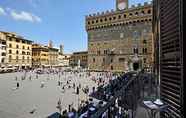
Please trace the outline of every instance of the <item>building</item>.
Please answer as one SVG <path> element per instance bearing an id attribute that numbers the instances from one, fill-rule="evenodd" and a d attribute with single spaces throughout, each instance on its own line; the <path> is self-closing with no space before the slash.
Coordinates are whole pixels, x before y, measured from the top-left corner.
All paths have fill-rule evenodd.
<path id="1" fill-rule="evenodd" d="M 70 66 L 70 61 L 71 55 L 69 54 L 63 54 L 59 53 L 58 58 L 58 66 L 66 67 Z"/>
<path id="2" fill-rule="evenodd" d="M 49 66 L 49 51 L 48 47 L 43 46 L 39 44 L 33 44 L 32 47 L 32 63 L 33 67 L 44 67 Z"/>
<path id="3" fill-rule="evenodd" d="M 6 42 L 6 66 L 12 66 L 22 68 L 30 68 L 32 64 L 32 50 L 31 45 L 32 47 L 32 41 L 28 40 L 23 37 L 18 35 L 15 33 L 5 32 L 1 32 L 1 35 L 4 35 Z"/>
<path id="4" fill-rule="evenodd" d="M 6 41 L 4 36 L 0 31 L 0 67 L 3 66 L 7 65 L 6 64 Z"/>
<path id="5" fill-rule="evenodd" d="M 52 48 L 53 46 L 53 42 L 50 40 L 49 39 L 48 47 Z"/>
<path id="6" fill-rule="evenodd" d="M 65 47 L 61 44 L 60 46 L 59 53 L 63 54 L 64 48 Z"/>
<path id="7" fill-rule="evenodd" d="M 48 52 L 49 50 L 48 54 L 49 64 L 51 66 L 57 66 L 58 65 L 58 61 L 59 49 L 51 47 L 48 47 Z"/>
<path id="8" fill-rule="evenodd" d="M 70 61 L 70 65 L 73 67 L 78 67 L 87 68 L 88 64 L 87 66 L 88 60 L 88 52 L 86 51 L 82 51 L 80 52 L 74 52 L 71 57 Z"/>
<path id="9" fill-rule="evenodd" d="M 152 23 L 152 3 L 145 2 L 144 5 L 138 4 L 138 6 L 132 6 L 128 9 L 128 0 L 116 0 L 116 11 L 113 10 L 86 16 L 86 29 L 88 36 L 88 66 L 90 70 L 95 70 L 118 71 L 139 70 L 146 67 L 152 67 L 154 62 L 153 53 L 154 49 L 153 48 Z"/>
<path id="10" fill-rule="evenodd" d="M 183 55 L 185 50 L 184 43 L 184 35 L 183 28 L 185 24 L 184 23 L 185 19 L 183 14 L 184 12 L 184 6 L 183 8 L 185 1 L 183 0 L 154 0 L 154 11 L 153 26 L 154 37 L 157 38 L 156 41 L 155 49 L 161 49 L 156 52 L 157 57 L 156 64 L 156 69 L 158 70 L 154 71 L 160 74 L 160 97 L 165 103 L 169 105 L 168 112 L 166 113 L 162 113 L 160 114 L 162 118 L 185 118 L 184 107 L 184 57 Z M 168 117 L 168 114 L 172 115 L 170 116 L 172 117 Z"/>

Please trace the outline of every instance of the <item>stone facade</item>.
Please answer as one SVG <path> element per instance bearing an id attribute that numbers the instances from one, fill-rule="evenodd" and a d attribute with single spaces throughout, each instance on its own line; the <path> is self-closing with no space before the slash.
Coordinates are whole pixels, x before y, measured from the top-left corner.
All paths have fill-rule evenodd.
<path id="1" fill-rule="evenodd" d="M 32 63 L 32 41 L 26 39 L 21 36 L 20 36 L 15 33 L 5 32 L 1 32 L 1 35 L 3 35 L 5 41 L 6 41 L 5 45 L 6 43 L 6 63 L 5 61 L 6 65 L 4 66 L 12 66 L 22 68 L 27 68 L 31 67 Z"/>
<path id="2" fill-rule="evenodd" d="M 5 66 L 6 62 L 6 41 L 2 39 L 0 39 L 0 67 L 3 66 Z"/>
<path id="3" fill-rule="evenodd" d="M 49 65 L 52 66 L 57 66 L 58 65 L 58 61 L 59 49 L 51 47 L 48 47 L 49 51 L 48 55 L 49 59 Z"/>
<path id="4" fill-rule="evenodd" d="M 82 51 L 80 52 L 74 52 L 71 57 L 70 61 L 70 65 L 73 67 L 78 67 L 79 66 L 83 68 L 87 68 L 88 64 L 87 66 L 88 60 L 88 52 L 86 51 Z"/>
<path id="5" fill-rule="evenodd" d="M 46 47 L 39 44 L 33 44 L 32 47 L 32 66 L 35 67 L 42 67 L 49 66 L 49 49 Z"/>
<path id="6" fill-rule="evenodd" d="M 58 58 L 58 66 L 67 67 L 70 65 L 70 59 L 71 55 L 69 54 L 65 54 L 59 53 Z"/>
<path id="7" fill-rule="evenodd" d="M 144 5 L 138 4 L 138 6 L 133 6 L 130 8 L 122 10 L 118 10 L 114 11 L 114 10 L 109 11 L 86 16 L 86 28 L 88 36 L 88 66 L 90 70 L 119 71 L 137 70 L 145 67 L 152 66 L 153 62 L 153 53 L 152 22 L 152 3 L 145 3 Z"/>

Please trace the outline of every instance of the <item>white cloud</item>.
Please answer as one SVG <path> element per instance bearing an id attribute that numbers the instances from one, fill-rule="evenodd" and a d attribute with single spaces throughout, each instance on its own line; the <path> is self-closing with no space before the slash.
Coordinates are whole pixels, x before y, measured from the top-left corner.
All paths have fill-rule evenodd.
<path id="1" fill-rule="evenodd" d="M 11 10 L 10 13 L 11 17 L 16 20 L 26 21 L 33 22 L 41 22 L 42 21 L 40 17 L 33 14 L 25 11 L 17 12 L 15 10 Z"/>
<path id="2" fill-rule="evenodd" d="M 1 7 L 0 8 L 0 15 L 6 15 L 6 14 L 5 10 Z"/>

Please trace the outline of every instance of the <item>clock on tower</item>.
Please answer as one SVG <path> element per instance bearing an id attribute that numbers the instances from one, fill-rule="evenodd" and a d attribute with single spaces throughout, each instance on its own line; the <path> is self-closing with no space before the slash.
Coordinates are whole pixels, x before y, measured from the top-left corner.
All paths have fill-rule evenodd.
<path id="1" fill-rule="evenodd" d="M 128 8 L 128 0 L 116 0 L 116 6 L 117 10 L 123 10 Z"/>

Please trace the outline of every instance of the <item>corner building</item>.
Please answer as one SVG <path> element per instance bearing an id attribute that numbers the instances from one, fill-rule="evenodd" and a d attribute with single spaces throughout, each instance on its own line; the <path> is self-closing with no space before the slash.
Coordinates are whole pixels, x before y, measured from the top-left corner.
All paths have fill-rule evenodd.
<path id="1" fill-rule="evenodd" d="M 153 49 L 152 26 L 152 3 L 145 2 L 144 5 L 139 4 L 136 6 L 132 6 L 128 9 L 128 0 L 116 0 L 116 11 L 113 10 L 95 14 L 86 16 L 86 29 L 88 36 L 88 67 L 90 70 L 109 71 L 122 71 L 139 70 L 146 67 L 152 67 L 154 62 L 153 55 L 154 50 Z"/>
<path id="2" fill-rule="evenodd" d="M 11 66 L 19 68 L 23 68 L 23 69 L 27 68 L 31 68 L 32 64 L 32 41 L 30 40 L 28 40 L 21 36 L 15 33 L 7 32 L 5 32 L 1 31 L 0 34 L 1 32 L 1 37 L 4 37 L 5 42 L 2 44 L 5 46 L 4 49 L 6 48 L 6 54 L 2 55 L 5 57 L 6 56 L 4 63 L 5 66 Z"/>

